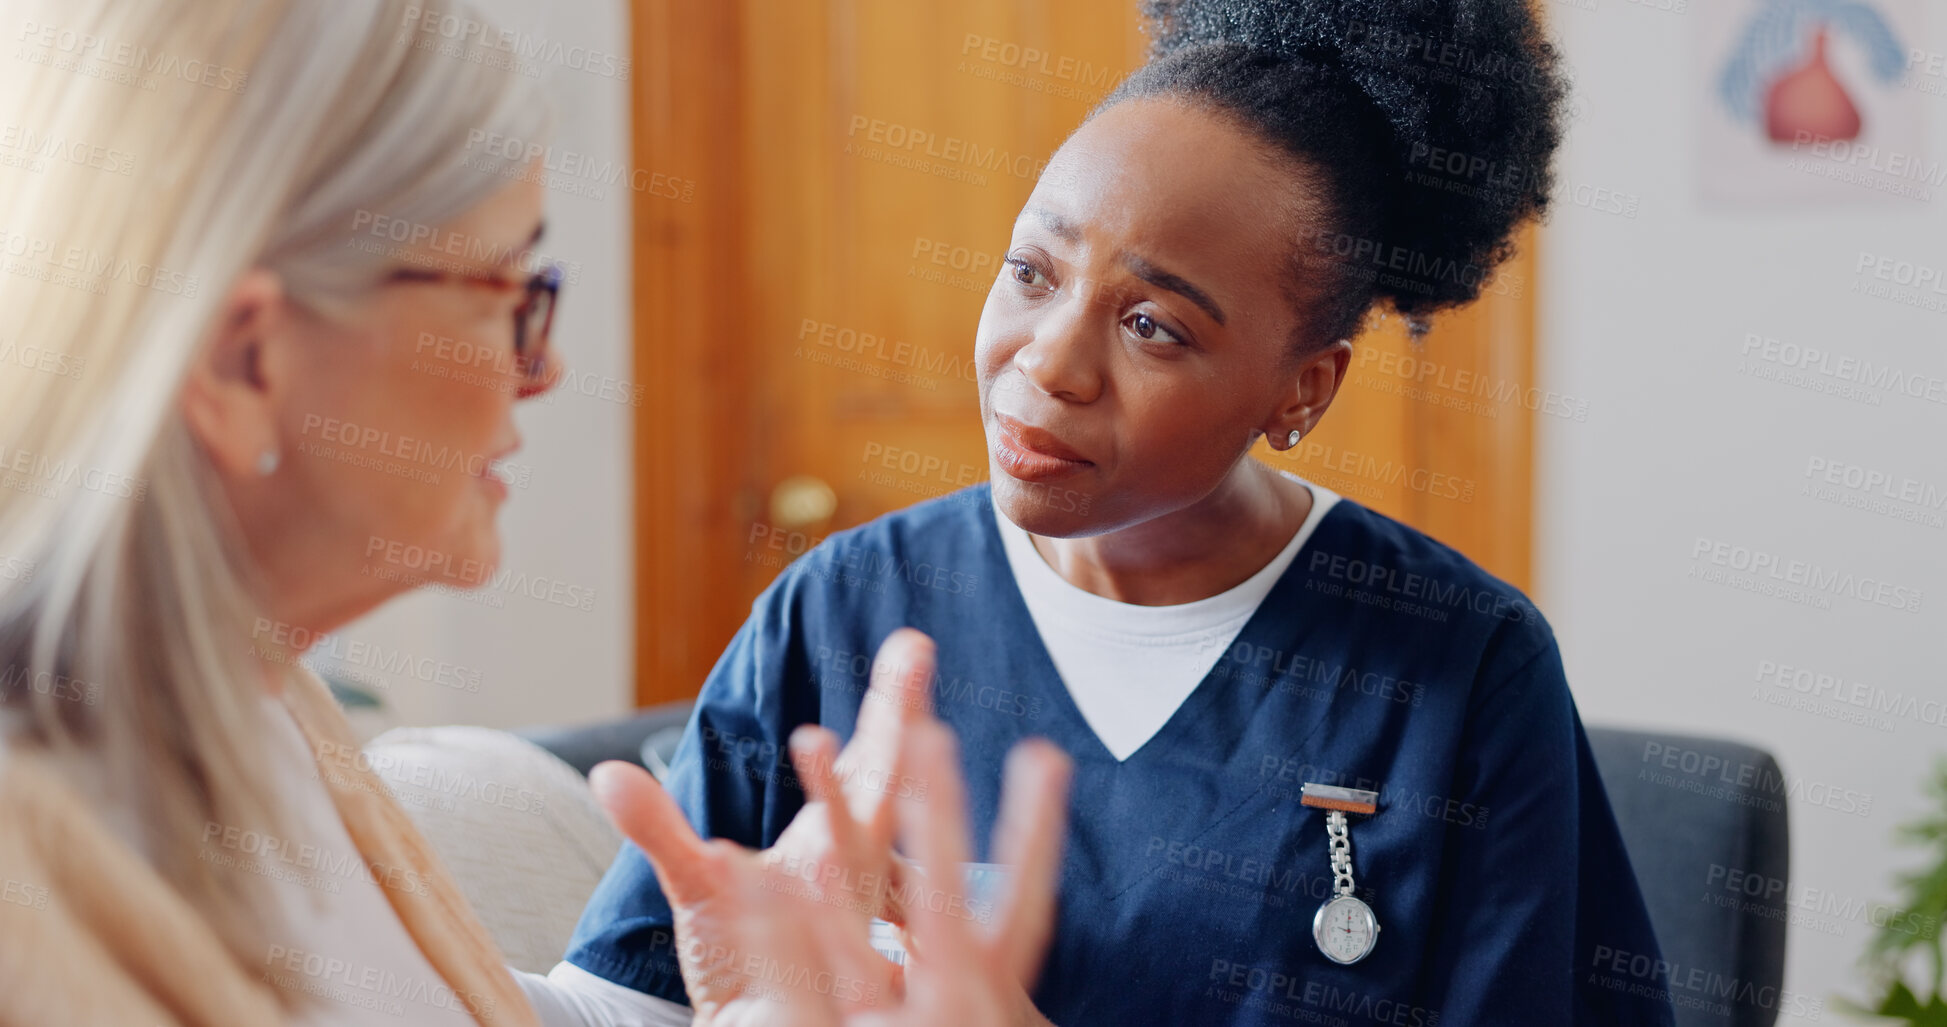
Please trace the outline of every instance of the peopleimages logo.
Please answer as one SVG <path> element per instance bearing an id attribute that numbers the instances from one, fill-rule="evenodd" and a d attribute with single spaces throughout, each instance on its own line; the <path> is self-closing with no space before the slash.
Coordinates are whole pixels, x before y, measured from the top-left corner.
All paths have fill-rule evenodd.
<path id="1" fill-rule="evenodd" d="M 1036 73 L 1067 82 L 1074 82 L 1099 91 L 1106 91 L 1117 78 L 1116 69 L 1108 66 L 1098 67 L 1089 62 L 1069 56 L 1059 56 L 1033 47 L 975 33 L 967 33 L 964 38 L 960 55 L 964 57 L 977 54 L 979 60 L 1022 71 Z"/>
<path id="2" fill-rule="evenodd" d="M 1040 177 L 1048 162 L 1031 154 L 1012 152 L 1003 147 L 983 146 L 977 142 L 954 136 L 941 136 L 934 132 L 859 114 L 851 116 L 847 132 L 848 147 L 859 146 L 862 133 L 864 142 L 974 170 L 1010 175 L 1017 178 L 1032 180 Z"/>
<path id="3" fill-rule="evenodd" d="M 23 449 L 0 446 L 0 487 L 39 495 L 45 498 L 55 498 L 60 492 L 77 484 L 83 489 L 112 497 L 140 502 L 147 496 L 148 484 L 146 480 Z"/>
<path id="4" fill-rule="evenodd" d="M 1728 1018 L 1734 1005 L 1771 1011 L 1818 1021 L 1824 1010 L 1823 1000 L 1769 985 L 1727 976 L 1716 971 L 1598 944 L 1594 947 L 1590 964 L 1593 983 L 1614 990 L 1666 998 L 1678 1006 L 1701 1009 Z"/>
<path id="5" fill-rule="evenodd" d="M 1411 601 L 1398 608 L 1411 612 L 1420 607 L 1444 607 L 1450 610 L 1476 612 L 1515 622 L 1534 623 L 1539 616 L 1530 603 L 1516 593 L 1475 587 L 1413 572 L 1402 573 L 1395 567 L 1317 550 L 1311 555 L 1307 570 L 1314 579 L 1325 578 L 1345 586 L 1356 586 L 1358 592 L 1382 600 L 1396 597 Z M 1307 587 L 1318 588 L 1315 579 Z"/>
<path id="6" fill-rule="evenodd" d="M 458 232 L 445 227 L 399 218 L 362 208 L 353 213 L 352 232 L 395 244 L 407 250 L 391 254 L 426 264 L 424 253 L 428 252 L 456 258 L 460 262 L 450 265 L 450 269 L 464 269 L 467 264 L 510 264 L 518 271 L 531 274 L 550 264 L 559 266 L 566 284 L 579 285 L 582 273 L 582 262 L 555 257 L 523 244 L 518 245 L 492 241 L 471 233 Z M 443 262 L 431 261 L 429 267 L 441 270 Z M 385 252 L 387 247 L 374 247 L 375 252 Z"/>
<path id="7" fill-rule="evenodd" d="M 910 368 L 921 373 L 959 379 L 968 382 L 976 381 L 976 368 L 968 354 L 946 352 L 820 320 L 808 317 L 801 319 L 798 342 L 811 342 L 817 346 L 903 368 Z"/>
<path id="8" fill-rule="evenodd" d="M 1814 455 L 1808 458 L 1803 494 L 1844 506 L 1937 528 L 1947 526 L 1947 518 L 1941 515 L 1947 509 L 1947 489 L 1902 474 L 1826 458 Z"/>
<path id="9" fill-rule="evenodd" d="M 1774 811 L 1782 809 L 1784 800 L 1794 800 L 1860 817 L 1870 816 L 1874 801 L 1872 793 L 1783 773 L 1773 764 L 1729 759 L 1716 753 L 1652 740 L 1646 742 L 1637 778 L 1704 797 Z"/>
<path id="10" fill-rule="evenodd" d="M 62 701 L 77 702 L 89 706 L 99 705 L 103 690 L 100 684 L 47 669 L 36 670 L 26 665 L 16 664 L 0 669 L 0 694 L 22 695 L 30 692 Z"/>
<path id="11" fill-rule="evenodd" d="M 306 414 L 301 432 L 305 438 L 391 458 L 418 472 L 417 476 L 431 483 L 438 482 L 437 470 L 474 476 L 494 475 L 513 487 L 527 488 L 531 480 L 531 466 L 493 458 L 481 453 L 432 442 L 318 414 Z M 336 454 L 321 451 L 314 455 L 330 457 Z"/>
<path id="12" fill-rule="evenodd" d="M 696 182 L 578 151 L 561 149 L 537 142 L 523 140 L 480 129 L 469 130 L 466 148 L 470 153 L 481 153 L 522 167 L 502 171 L 527 180 L 537 180 L 556 188 L 571 188 L 578 183 L 593 186 L 623 186 L 637 193 L 689 203 L 693 198 Z M 590 194 L 599 200 L 603 195 L 598 191 Z"/>
<path id="13" fill-rule="evenodd" d="M 156 51 L 130 41 L 113 39 L 61 26 L 37 23 L 25 20 L 15 39 L 26 47 L 39 47 L 39 54 L 16 49 L 15 58 L 45 64 L 154 91 L 154 80 L 138 76 L 163 76 L 224 91 L 242 91 L 248 79 L 247 72 L 205 60 Z M 123 75 L 101 75 L 78 63 L 84 58 L 122 70 Z"/>
<path id="14" fill-rule="evenodd" d="M 1947 165 L 1915 155 L 1801 130 L 1797 132 L 1791 146 L 1794 151 L 1807 150 L 1814 156 L 1834 163 L 1855 166 L 1896 178 L 1919 180 L 1935 188 L 1947 185 Z"/>
<path id="15" fill-rule="evenodd" d="M 513 593 L 555 605 L 591 612 L 597 595 L 595 589 L 544 576 L 516 572 L 473 558 L 456 558 L 451 554 L 409 543 L 372 536 L 368 538 L 365 554 L 367 561 L 366 573 L 414 583 L 429 583 L 464 590 L 480 589 L 500 593 Z"/>
<path id="16" fill-rule="evenodd" d="M 425 656 L 416 656 L 404 650 L 366 641 L 349 639 L 341 635 L 314 631 L 303 627 L 265 618 L 256 618 L 252 633 L 255 642 L 302 653 L 307 661 L 324 660 L 341 665 L 332 669 L 361 668 L 476 694 L 481 690 L 482 672 L 477 668 Z M 278 656 L 275 650 L 252 647 L 260 655 L 276 660 Z M 380 679 L 377 687 L 390 688 L 390 682 Z"/>
<path id="17" fill-rule="evenodd" d="M 57 377 L 81 379 L 88 358 L 33 345 L 21 346 L 9 340 L 0 339 L 0 364 L 14 364 Z"/>
<path id="18" fill-rule="evenodd" d="M 408 1004 L 429 1006 L 491 1021 L 495 1006 L 493 998 L 468 992 L 456 992 L 437 977 L 402 976 L 390 969 L 362 964 L 274 944 L 267 949 L 262 979 L 281 988 L 402 1017 Z"/>
<path id="19" fill-rule="evenodd" d="M 416 46 L 442 39 L 462 46 L 469 43 L 523 60 L 555 65 L 621 81 L 629 80 L 631 65 L 629 58 L 584 46 L 508 29 L 493 29 L 467 12 L 426 9 L 416 5 L 405 8 L 403 30 L 408 34 L 402 41 L 417 34 Z"/>
<path id="20" fill-rule="evenodd" d="M 1787 372 L 1800 372 L 1817 378 L 1797 381 L 1773 373 L 1761 375 L 1812 389 L 1879 405 L 1881 399 L 1876 393 L 1898 393 L 1935 404 L 1947 404 L 1947 377 L 1932 374 L 1916 373 L 1882 362 L 1834 352 L 1818 347 L 1747 332 L 1743 337 L 1739 352 L 1754 366 L 1740 368 L 1750 374 L 1758 364 L 1782 368 Z"/>
<path id="21" fill-rule="evenodd" d="M 49 889 L 9 878 L 0 882 L 0 901 L 36 910 L 46 910 L 51 893 Z"/>
<path id="22" fill-rule="evenodd" d="M 1947 699 L 1939 696 L 1934 686 L 1923 684 L 1921 693 L 1917 695 L 1841 676 L 1768 660 L 1759 660 L 1753 693 L 1794 693 L 1814 702 L 1823 700 L 1859 711 L 1854 716 L 1833 718 L 1853 720 L 1877 728 L 1873 713 L 1947 729 Z M 1882 730 L 1893 730 L 1888 722 Z"/>
<path id="23" fill-rule="evenodd" d="M 37 132 L 30 127 L 14 124 L 0 127 L 0 150 L 7 150 L 35 159 L 43 158 L 63 161 L 79 166 L 92 167 L 109 174 L 132 175 L 136 164 L 134 155 L 127 151 L 97 145 L 50 132 Z M 39 166 L 29 168 L 39 172 Z"/>
<path id="24" fill-rule="evenodd" d="M 0 255 L 11 259 L 6 262 L 6 272 L 99 295 L 105 295 L 108 283 L 127 283 L 163 294 L 187 299 L 196 297 L 200 287 L 199 278 L 161 266 L 106 254 L 81 245 L 54 240 L 0 227 Z"/>
<path id="25" fill-rule="evenodd" d="M 1370 280 L 1422 293 L 1431 293 L 1434 283 L 1447 282 L 1501 296 L 1520 297 L 1523 285 L 1523 279 L 1494 269 L 1440 255 L 1430 255 L 1405 246 L 1360 237 L 1347 233 L 1307 229 L 1300 232 L 1301 249 L 1317 256 L 1318 260 Z M 1313 266 L 1313 259 L 1305 251 L 1300 256 L 1307 266 Z"/>
<path id="26" fill-rule="evenodd" d="M 1721 569 L 1792 586 L 1810 593 L 1845 597 L 1906 612 L 1919 612 L 1924 596 L 1923 590 L 1821 566 L 1817 564 L 1723 541 L 1700 537 L 1693 544 L 1692 559 Z"/>
<path id="27" fill-rule="evenodd" d="M 1855 275 L 1870 273 L 1875 280 L 1940 294 L 1947 294 L 1947 274 L 1939 267 L 1861 251 L 1855 263 Z"/>

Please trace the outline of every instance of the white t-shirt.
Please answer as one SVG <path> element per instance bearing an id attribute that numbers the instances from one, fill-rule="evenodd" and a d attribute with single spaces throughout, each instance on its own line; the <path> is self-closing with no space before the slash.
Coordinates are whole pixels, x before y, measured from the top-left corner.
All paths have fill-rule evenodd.
<path id="1" fill-rule="evenodd" d="M 1288 543 L 1268 564 L 1239 585 L 1216 595 L 1184 604 L 1153 606 L 1129 604 L 1096 595 L 1067 582 L 1040 556 L 1028 533 L 993 508 L 1009 564 L 1039 635 L 1071 697 L 1102 744 L 1119 761 L 1127 759 L 1160 730 L 1217 663 L 1338 498 L 1337 493 L 1287 474 L 1307 487 L 1314 497 L 1311 509 Z"/>

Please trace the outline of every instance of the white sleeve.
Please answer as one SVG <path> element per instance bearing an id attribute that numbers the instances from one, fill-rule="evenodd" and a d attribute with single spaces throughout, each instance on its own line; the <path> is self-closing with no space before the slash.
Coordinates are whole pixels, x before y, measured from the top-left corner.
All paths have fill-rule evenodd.
<path id="1" fill-rule="evenodd" d="M 543 1027 L 688 1027 L 694 1018 L 690 1008 L 616 984 L 563 960 L 545 976 L 515 970 L 511 972 L 534 1008 Z"/>

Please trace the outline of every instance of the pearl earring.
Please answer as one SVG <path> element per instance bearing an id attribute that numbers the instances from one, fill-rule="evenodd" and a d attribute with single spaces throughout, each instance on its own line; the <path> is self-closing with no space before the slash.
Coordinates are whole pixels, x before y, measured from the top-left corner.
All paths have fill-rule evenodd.
<path id="1" fill-rule="evenodd" d="M 261 453 L 256 462 L 256 472 L 261 476 L 269 476 L 277 470 L 281 462 L 281 457 L 277 450 L 271 449 Z"/>

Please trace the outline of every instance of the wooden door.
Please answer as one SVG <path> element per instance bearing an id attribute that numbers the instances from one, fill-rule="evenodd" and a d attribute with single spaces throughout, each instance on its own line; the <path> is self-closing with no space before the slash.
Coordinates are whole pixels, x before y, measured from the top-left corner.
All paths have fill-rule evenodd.
<path id="1" fill-rule="evenodd" d="M 1140 61 L 1145 45 L 1131 0 L 636 0 L 634 148 L 638 179 L 678 185 L 635 202 L 636 373 L 647 389 L 638 419 L 638 700 L 645 704 L 693 696 L 758 593 L 786 563 L 828 533 L 987 477 L 971 361 L 975 326 L 1016 217 L 1044 161 L 1101 97 Z M 1487 406 L 1459 407 L 1451 383 L 1458 372 L 1530 383 L 1533 279 L 1525 251 L 1496 294 L 1463 315 L 1443 318 L 1415 361 L 1395 323 L 1378 325 L 1362 339 L 1347 393 L 1297 454 L 1259 454 L 1449 541 L 1521 587 L 1528 576 L 1530 410 L 1503 387 Z M 1433 358 L 1447 377 L 1420 378 Z"/>

